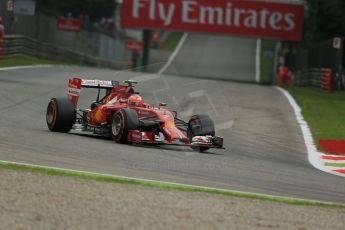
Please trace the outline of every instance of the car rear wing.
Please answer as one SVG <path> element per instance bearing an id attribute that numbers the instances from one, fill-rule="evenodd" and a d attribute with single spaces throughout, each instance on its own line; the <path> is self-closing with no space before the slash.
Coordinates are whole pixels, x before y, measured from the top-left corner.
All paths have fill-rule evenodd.
<path id="1" fill-rule="evenodd" d="M 119 83 L 118 81 L 102 80 L 94 80 L 80 79 L 82 80 L 81 84 L 81 88 L 89 88 L 112 89 L 118 85 Z"/>
<path id="2" fill-rule="evenodd" d="M 74 79 L 69 79 L 68 86 L 67 94 L 73 105 L 75 107 L 77 106 L 78 100 L 80 94 L 81 88 L 90 88 L 103 89 L 110 90 L 117 86 L 119 83 L 118 81 L 104 80 L 96 80 L 98 79 L 93 80 L 77 78 L 72 78 Z"/>

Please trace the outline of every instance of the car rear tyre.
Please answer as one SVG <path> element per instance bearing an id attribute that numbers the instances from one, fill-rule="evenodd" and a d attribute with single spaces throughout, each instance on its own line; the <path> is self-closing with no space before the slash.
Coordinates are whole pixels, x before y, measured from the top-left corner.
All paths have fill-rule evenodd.
<path id="1" fill-rule="evenodd" d="M 127 143 L 127 137 L 130 130 L 138 130 L 139 125 L 139 121 L 138 116 L 135 110 L 130 109 L 126 108 L 127 109 L 122 109 L 117 112 L 113 115 L 111 127 L 111 134 L 115 142 L 120 143 Z"/>
<path id="2" fill-rule="evenodd" d="M 207 115 L 193 115 L 190 119 L 188 123 L 187 135 L 191 142 L 193 137 L 198 136 L 204 136 L 208 135 L 213 136 L 215 135 L 215 128 L 214 123 L 211 118 Z M 209 147 L 205 147 L 193 146 L 191 148 L 196 151 L 200 151 L 201 152 L 205 151 L 209 149 Z"/>
<path id="3" fill-rule="evenodd" d="M 71 102 L 68 98 L 52 98 L 49 103 L 47 108 L 46 117 L 47 127 L 48 125 L 49 130 L 56 132 L 60 132 L 67 133 L 71 130 L 74 124 L 76 119 L 75 110 Z"/>

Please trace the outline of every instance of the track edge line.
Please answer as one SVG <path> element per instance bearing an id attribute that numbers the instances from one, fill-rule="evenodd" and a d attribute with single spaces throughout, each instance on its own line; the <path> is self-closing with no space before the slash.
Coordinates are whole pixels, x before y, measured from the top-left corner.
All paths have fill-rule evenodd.
<path id="1" fill-rule="evenodd" d="M 183 36 L 179 42 L 173 53 L 171 54 L 167 62 L 166 63 L 157 73 L 159 75 L 163 74 L 171 64 L 175 58 L 178 54 L 184 43 L 188 36 L 188 33 L 184 33 Z"/>
<path id="2" fill-rule="evenodd" d="M 325 166 L 321 156 L 325 154 L 323 153 L 318 151 L 315 145 L 310 129 L 301 112 L 302 111 L 300 107 L 296 101 L 288 91 L 280 87 L 276 86 L 274 86 L 274 88 L 281 92 L 286 98 L 294 111 L 295 117 L 300 128 L 302 132 L 306 148 L 307 148 L 308 156 L 308 160 L 311 165 L 317 169 L 331 174 L 343 177 L 345 177 L 345 175 L 334 171 L 326 167 Z"/>

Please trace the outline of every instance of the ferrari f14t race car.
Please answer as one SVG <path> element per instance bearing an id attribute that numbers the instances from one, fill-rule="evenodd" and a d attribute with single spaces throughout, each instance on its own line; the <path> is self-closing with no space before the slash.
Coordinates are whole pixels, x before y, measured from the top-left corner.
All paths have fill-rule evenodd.
<path id="1" fill-rule="evenodd" d="M 159 103 L 158 107 L 153 106 L 144 101 L 141 97 L 139 93 L 134 90 L 134 85 L 138 83 L 129 79 L 122 84 L 117 81 L 97 80 L 89 80 L 78 78 L 69 79 L 68 86 L 68 97 L 64 98 L 52 98 L 48 105 L 46 115 L 46 120 L 49 130 L 56 132 L 62 132 L 66 133 L 72 130 L 83 132 L 87 132 L 99 135 L 106 135 L 112 137 L 115 142 L 124 143 L 159 144 L 189 146 L 194 150 L 205 151 L 211 148 L 223 148 L 223 138 L 215 136 L 215 131 L 214 122 L 206 115 L 193 115 L 187 123 L 177 117 L 177 112 L 172 110 L 164 109 L 165 103 Z M 91 88 L 98 89 L 98 93 L 95 101 L 91 103 L 90 108 L 78 108 L 78 101 L 80 94 L 82 88 Z M 101 91 L 105 92 L 105 96 L 100 98 Z"/>

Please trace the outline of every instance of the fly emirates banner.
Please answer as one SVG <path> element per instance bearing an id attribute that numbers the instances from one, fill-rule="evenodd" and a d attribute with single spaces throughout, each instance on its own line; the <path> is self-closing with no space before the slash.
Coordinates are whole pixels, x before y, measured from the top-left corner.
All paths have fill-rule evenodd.
<path id="1" fill-rule="evenodd" d="M 199 32 L 232 35 L 269 38 L 283 40 L 298 41 L 302 39 L 303 29 L 304 9 L 303 5 L 242 0 L 145 0 L 123 0 L 122 7 L 121 23 L 123 28 L 140 28 L 170 30 L 192 32 Z"/>

